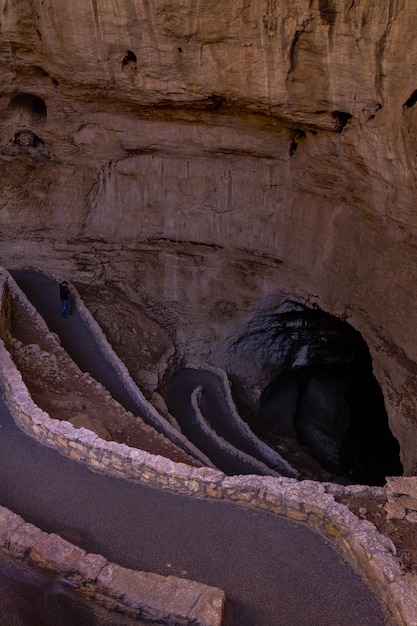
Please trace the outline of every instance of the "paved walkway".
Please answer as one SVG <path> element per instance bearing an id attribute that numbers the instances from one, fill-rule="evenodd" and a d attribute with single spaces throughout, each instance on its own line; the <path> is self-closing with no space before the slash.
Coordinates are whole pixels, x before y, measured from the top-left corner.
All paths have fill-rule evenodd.
<path id="1" fill-rule="evenodd" d="M 187 438 L 191 442 L 209 458 L 216 467 L 228 475 L 243 474 L 252 474 L 260 473 L 254 463 L 246 462 L 228 450 L 219 448 L 216 439 L 209 437 L 200 425 L 194 420 L 194 410 L 190 403 L 191 394 L 200 384 L 203 388 L 201 402 L 204 418 L 208 420 L 215 432 L 239 449 L 247 452 L 244 439 L 240 436 L 233 437 L 235 429 L 226 426 L 229 410 L 223 397 L 223 391 L 220 380 L 211 372 L 189 369 L 181 369 L 173 378 L 167 386 L 165 397 L 169 411 L 176 419 L 182 431 Z M 216 416 L 215 421 L 209 420 L 210 416 Z M 251 454 L 251 449 L 247 454 Z"/>
<path id="2" fill-rule="evenodd" d="M 58 284 L 41 273 L 27 270 L 11 271 L 12 276 L 38 311 L 42 315 L 50 330 L 59 336 L 62 346 L 83 372 L 87 372 L 107 389 L 115 400 L 128 411 L 142 418 L 144 422 L 148 424 L 169 438 L 180 447 L 193 456 L 195 456 L 193 449 L 184 442 L 184 437 L 166 422 L 166 429 L 155 419 L 129 390 L 125 387 L 117 370 L 106 358 L 101 346 L 97 343 L 92 332 L 84 322 L 77 310 L 73 307 L 73 314 L 69 317 L 63 318 L 60 313 L 59 289 Z"/>
<path id="3" fill-rule="evenodd" d="M 259 473 L 259 468 L 250 467 L 248 472 L 240 460 L 241 467 L 236 467 L 236 458 L 231 455 L 220 454 L 215 441 L 211 441 L 194 422 L 193 417 L 194 413 L 189 400 L 193 391 L 200 385 L 202 389 L 199 405 L 204 418 L 218 435 L 237 449 L 254 458 L 284 475 L 294 476 L 289 465 L 290 474 L 286 470 L 286 463 L 283 459 L 282 464 L 274 466 L 254 441 L 255 435 L 252 439 L 245 435 L 232 417 L 230 408 L 225 399 L 225 392 L 221 378 L 213 372 L 188 368 L 184 368 L 175 373 L 167 385 L 165 397 L 169 411 L 175 417 L 183 432 L 187 437 L 191 441 L 210 458 L 217 467 L 226 473 L 234 474 L 238 473 Z"/>
<path id="4" fill-rule="evenodd" d="M 193 498 L 154 489 L 125 480 L 98 474 L 27 437 L 16 427 L 3 401 L 0 398 L 0 503 L 46 531 L 57 533 L 88 551 L 101 553 L 109 560 L 131 568 L 186 577 L 223 588 L 228 598 L 225 626 L 377 626 L 395 623 L 386 620 L 379 606 L 364 584 L 344 562 L 324 538 L 304 525 L 262 511 L 258 511 L 228 502 Z"/>
<path id="5" fill-rule="evenodd" d="M 140 415 L 140 409 L 134 399 L 130 397 L 126 389 L 120 380 L 116 371 L 110 363 L 106 361 L 105 357 L 95 340 L 93 334 L 83 322 L 77 311 L 73 309 L 73 315 L 67 318 L 61 318 L 60 311 L 59 289 L 57 284 L 40 273 L 25 270 L 11 272 L 12 276 L 33 304 L 43 317 L 50 330 L 56 333 L 60 338 L 62 345 L 69 355 L 78 365 L 82 371 L 87 372 L 102 383 L 115 399 L 127 410 Z"/>
<path id="6" fill-rule="evenodd" d="M 106 388 L 123 407 L 147 421 L 144 413 L 122 384 L 115 369 L 106 359 L 91 333 L 75 309 L 72 316 L 68 318 L 61 318 L 58 284 L 38 272 L 23 270 L 11 272 L 15 280 L 45 320 L 49 328 L 60 337 L 62 346 L 83 371 L 87 371 Z M 225 450 L 219 449 L 216 444 L 200 431 L 195 424 L 188 428 L 187 423 L 181 420 L 182 433 L 211 460 L 218 469 L 230 475 L 259 473 L 257 467 Z M 173 402 L 177 401 L 175 415 L 182 414 L 189 418 L 192 413 L 190 395 L 195 386 L 191 388 L 182 388 L 171 394 Z M 215 376 L 206 371 L 206 382 L 212 392 L 211 397 L 216 395 Z M 216 411 L 220 404 L 216 403 L 212 409 Z M 222 407 L 227 414 L 226 407 Z M 206 391 L 204 398 L 208 395 Z"/>

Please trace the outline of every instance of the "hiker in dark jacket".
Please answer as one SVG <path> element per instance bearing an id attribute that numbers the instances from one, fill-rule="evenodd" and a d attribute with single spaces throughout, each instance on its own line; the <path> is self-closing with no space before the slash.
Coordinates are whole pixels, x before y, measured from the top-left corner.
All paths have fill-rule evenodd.
<path id="1" fill-rule="evenodd" d="M 67 281 L 62 281 L 59 286 L 60 291 L 61 309 L 61 314 L 64 318 L 71 314 L 70 307 L 70 293 Z"/>

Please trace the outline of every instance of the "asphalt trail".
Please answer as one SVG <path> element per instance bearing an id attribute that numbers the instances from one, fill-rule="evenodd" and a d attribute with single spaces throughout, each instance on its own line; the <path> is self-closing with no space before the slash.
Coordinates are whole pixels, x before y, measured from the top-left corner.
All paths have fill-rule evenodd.
<path id="1" fill-rule="evenodd" d="M 225 590 L 228 599 L 225 626 L 378 626 L 395 623 L 384 612 L 364 584 L 323 537 L 306 526 L 272 514 L 224 501 L 193 498 L 155 489 L 136 483 L 93 472 L 83 464 L 71 461 L 52 449 L 44 447 L 21 432 L 14 423 L 4 402 L 0 398 L 0 503 L 46 531 L 55 532 L 90 552 L 101 553 L 108 559 L 124 566 L 165 575 L 174 574 L 220 587 Z"/>
<path id="2" fill-rule="evenodd" d="M 82 371 L 87 371 L 106 388 L 117 401 L 126 409 L 143 418 L 145 422 L 149 421 L 119 379 L 117 371 L 106 359 L 94 337 L 74 307 L 72 316 L 68 318 L 62 318 L 60 312 L 59 289 L 57 283 L 39 272 L 29 270 L 11 271 L 12 276 L 44 319 L 49 329 L 57 334 L 60 338 L 62 345 L 69 355 L 78 365 Z M 217 468 L 230 475 L 239 474 L 251 474 L 258 473 L 258 469 L 252 464 L 227 451 L 219 448 L 214 441 L 198 430 L 196 424 L 190 424 L 191 407 L 190 400 L 192 389 L 185 396 L 181 390 L 172 394 L 180 401 L 182 413 L 186 420 L 181 419 L 181 425 L 183 434 L 208 456 Z M 207 384 L 211 383 L 214 376 L 207 372 Z"/>
<path id="3" fill-rule="evenodd" d="M 121 382 L 115 369 L 106 359 L 93 335 L 81 318 L 77 310 L 72 306 L 72 315 L 67 318 L 62 318 L 60 312 L 59 285 L 41 273 L 27 270 L 16 271 L 10 272 L 21 289 L 43 317 L 49 329 L 60 337 L 61 343 L 69 355 L 78 365 L 82 371 L 90 373 L 92 377 L 96 378 L 126 410 L 130 411 L 135 415 L 141 415 L 140 409 Z"/>
<path id="4" fill-rule="evenodd" d="M 165 394 L 165 401 L 170 412 L 176 419 L 184 435 L 200 450 L 209 458 L 216 467 L 228 475 L 241 474 L 251 474 L 260 473 L 253 463 L 247 462 L 225 449 L 219 448 L 216 439 L 208 436 L 195 420 L 193 408 L 190 401 L 192 393 L 200 384 L 203 388 L 202 395 L 203 402 L 207 397 L 212 398 L 212 404 L 208 409 L 206 401 L 203 407 L 203 416 L 219 435 L 239 448 L 236 441 L 226 437 L 224 433 L 226 429 L 216 428 L 216 424 L 220 424 L 227 421 L 229 413 L 226 403 L 223 398 L 223 390 L 217 377 L 209 372 L 189 369 L 181 369 L 168 383 Z M 209 418 L 216 415 L 215 423 Z"/>
<path id="5" fill-rule="evenodd" d="M 222 501 L 192 498 L 151 488 L 125 480 L 94 473 L 82 464 L 69 460 L 52 449 L 44 447 L 25 435 L 15 426 L 4 404 L 0 399 L 0 503 L 48 532 L 55 532 L 91 552 L 101 553 L 108 559 L 127 567 L 169 575 L 178 575 L 221 587 L 225 590 L 229 601 L 226 625 L 238 626 L 380 626 L 385 622 L 379 606 L 362 582 L 323 538 L 304 525 L 264 512 Z"/>
<path id="6" fill-rule="evenodd" d="M 262 462 L 269 467 L 273 467 L 269 459 L 265 457 L 254 442 L 244 435 L 231 416 L 231 411 L 225 399 L 225 391 L 220 377 L 210 371 L 187 368 L 182 368 L 174 374 L 167 385 L 165 394 L 165 398 L 169 411 L 176 419 L 183 433 L 212 460 L 214 464 L 226 473 L 231 473 L 230 468 L 218 454 L 216 443 L 208 440 L 202 432 L 198 430 L 193 422 L 193 413 L 189 399 L 192 393 L 200 385 L 202 389 L 199 405 L 203 416 L 217 434 L 239 450 Z M 284 467 L 281 474 L 286 475 Z M 249 473 L 253 473 L 253 467 Z"/>

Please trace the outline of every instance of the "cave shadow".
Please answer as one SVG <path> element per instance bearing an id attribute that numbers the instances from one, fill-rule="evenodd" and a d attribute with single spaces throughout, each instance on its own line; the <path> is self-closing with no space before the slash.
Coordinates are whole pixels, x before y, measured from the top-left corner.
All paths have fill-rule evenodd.
<path id="1" fill-rule="evenodd" d="M 359 358 L 347 365 L 316 365 L 281 374 L 267 386 L 260 397 L 258 418 L 277 435 L 297 441 L 328 472 L 352 482 L 374 485 L 384 485 L 386 475 L 402 475 L 403 469 L 400 460 L 400 447 L 389 428 L 382 392 L 366 362 Z"/>
<path id="2" fill-rule="evenodd" d="M 318 309 L 312 309 L 287 301 L 282 307 L 263 314 L 250 321 L 233 347 L 240 356 L 251 351 L 255 370 L 259 368 L 266 372 L 257 405 L 252 407 L 252 415 L 270 444 L 276 446 L 277 441 L 291 442 L 300 447 L 337 481 L 375 485 L 384 485 L 386 476 L 403 474 L 403 468 L 400 459 L 400 446 L 390 429 L 382 391 L 374 375 L 369 350 L 361 335 L 350 324 Z M 241 393 L 237 393 L 237 403 L 245 405 L 244 410 L 248 414 L 247 399 Z M 303 467 L 297 467 L 302 473 Z"/>

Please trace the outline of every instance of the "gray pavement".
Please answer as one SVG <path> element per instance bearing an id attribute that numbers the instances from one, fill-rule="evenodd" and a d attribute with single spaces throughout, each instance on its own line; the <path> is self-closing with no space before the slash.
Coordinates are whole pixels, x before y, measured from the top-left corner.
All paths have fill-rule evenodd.
<path id="1" fill-rule="evenodd" d="M 248 464 L 218 448 L 216 441 L 209 439 L 203 431 L 193 421 L 193 410 L 190 404 L 190 398 L 193 391 L 200 386 L 202 390 L 199 405 L 204 418 L 219 436 L 249 456 L 262 462 L 269 467 L 274 467 L 253 440 L 246 436 L 232 418 L 230 409 L 225 398 L 225 392 L 221 378 L 212 372 L 206 370 L 189 368 L 183 368 L 176 372 L 167 385 L 165 399 L 170 413 L 174 416 L 187 438 L 206 454 L 217 467 L 227 474 L 246 473 L 260 473 L 258 467 Z M 282 467 L 274 468 L 286 476 L 284 462 Z"/>
<path id="2" fill-rule="evenodd" d="M 62 345 L 69 355 L 78 365 L 82 371 L 88 372 L 101 383 L 124 408 L 134 414 L 143 416 L 136 402 L 129 394 L 120 380 L 116 371 L 110 363 L 106 361 L 105 357 L 88 327 L 83 322 L 77 310 L 72 305 L 72 315 L 67 318 L 61 318 L 60 311 L 59 288 L 57 283 L 40 273 L 26 270 L 10 272 L 13 277 L 28 298 L 40 313 L 51 331 L 57 334 L 60 338 Z"/>
<path id="3" fill-rule="evenodd" d="M 385 622 L 380 608 L 365 586 L 325 539 L 302 524 L 231 503 L 186 497 L 92 472 L 85 466 L 68 459 L 51 449 L 43 447 L 16 428 L 4 404 L 0 402 L 0 503 L 46 531 L 57 533 L 88 551 L 102 554 L 109 560 L 131 568 L 186 577 L 223 588 L 228 598 L 226 625 L 238 626 L 381 626 Z"/>
<path id="4" fill-rule="evenodd" d="M 194 410 L 190 402 L 191 394 L 198 386 L 202 384 L 202 405 L 204 418 L 208 421 L 213 430 L 227 441 L 231 442 L 234 446 L 245 451 L 245 447 L 239 447 L 239 443 L 243 443 L 243 437 L 230 438 L 228 435 L 235 430 L 221 425 L 226 423 L 229 413 L 226 403 L 223 397 L 223 390 L 219 379 L 209 372 L 190 369 L 186 368 L 179 371 L 168 384 L 166 389 L 165 398 L 169 411 L 176 419 L 184 435 L 200 450 L 209 458 L 216 467 L 228 475 L 243 474 L 255 474 L 260 473 L 256 465 L 238 457 L 227 449 L 220 449 L 215 438 L 210 436 L 194 419 Z M 215 421 L 209 419 L 214 415 L 217 417 Z"/>
<path id="5" fill-rule="evenodd" d="M 61 343 L 69 355 L 78 365 L 82 371 L 86 371 L 99 381 L 124 408 L 141 417 L 147 422 L 147 417 L 120 381 L 117 372 L 105 357 L 91 332 L 84 323 L 76 309 L 72 307 L 73 315 L 68 318 L 62 318 L 60 312 L 59 289 L 57 283 L 40 273 L 28 270 L 11 271 L 12 276 L 42 316 L 50 329 L 60 337 Z M 219 449 L 215 441 L 210 439 L 193 423 L 189 429 L 191 412 L 190 398 L 192 390 L 182 385 L 178 392 L 174 389 L 171 395 L 174 402 L 180 403 L 173 415 L 179 415 L 183 434 L 203 452 L 207 455 L 217 468 L 230 475 L 237 474 L 258 474 L 258 466 L 242 459 L 226 450 Z M 207 379 L 203 400 L 208 403 L 207 396 L 214 398 L 223 394 L 216 394 L 215 377 L 206 371 Z M 227 408 L 225 402 L 220 399 L 215 408 L 222 406 L 223 415 Z M 208 385 L 213 393 L 208 394 Z M 178 380 L 181 386 L 182 377 Z M 174 382 L 176 388 L 179 384 Z"/>
<path id="6" fill-rule="evenodd" d="M 228 594 L 225 626 L 380 626 L 395 623 L 384 612 L 361 580 L 334 550 L 327 540 L 304 525 L 271 514 L 228 502 L 193 498 L 158 490 L 125 480 L 98 474 L 27 437 L 15 425 L 4 403 L 0 399 L 0 504 L 9 508 L 44 530 L 57 533 L 88 551 L 101 553 L 109 560 L 127 567 L 168 575 L 173 574 L 220 587 Z M 71 324 L 71 318 L 64 323 Z"/>

